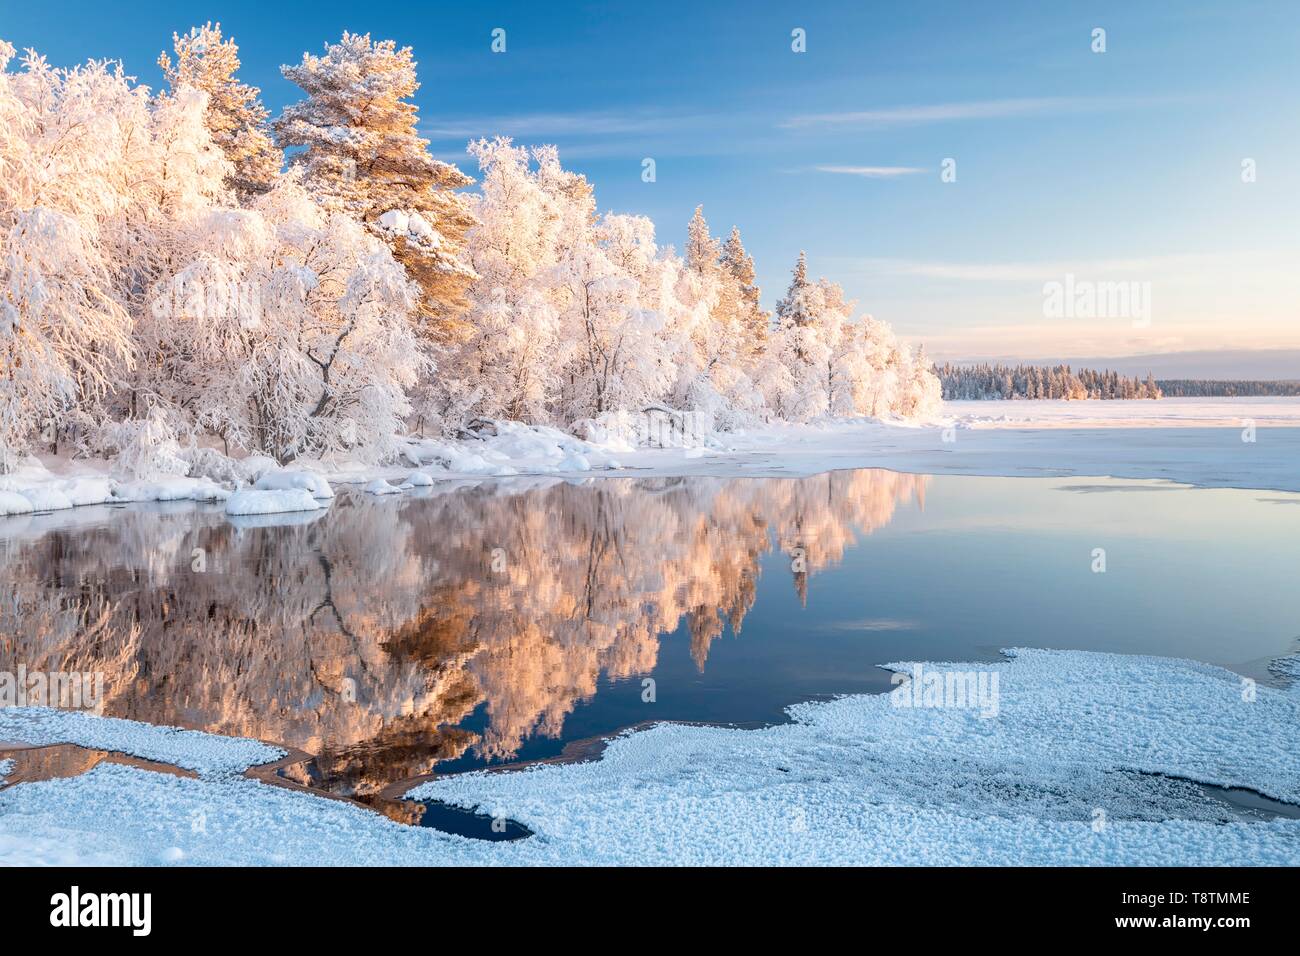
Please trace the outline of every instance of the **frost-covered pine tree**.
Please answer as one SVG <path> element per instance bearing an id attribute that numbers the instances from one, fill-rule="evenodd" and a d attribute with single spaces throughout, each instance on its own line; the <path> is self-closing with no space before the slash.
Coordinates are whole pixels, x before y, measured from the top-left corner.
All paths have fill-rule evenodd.
<path id="1" fill-rule="evenodd" d="M 726 259 L 723 244 L 711 235 L 701 207 L 697 207 L 688 226 L 686 273 L 678 288 L 678 299 L 685 304 L 694 320 L 678 349 L 675 403 L 687 409 L 706 410 L 723 427 L 738 427 L 753 418 L 761 405 L 761 395 L 751 379 L 755 355 L 747 320 L 749 312 L 742 282 L 733 274 Z"/>
<path id="2" fill-rule="evenodd" d="M 719 260 L 721 256 L 721 246 L 711 234 L 703 213 L 703 206 L 698 204 L 688 225 L 688 235 L 685 251 L 686 264 L 699 273 L 709 275 L 716 274 L 719 269 Z"/>
<path id="3" fill-rule="evenodd" d="M 340 43 L 327 44 L 323 56 L 304 54 L 300 65 L 281 67 L 284 76 L 304 90 L 308 98 L 287 108 L 272 125 L 281 148 L 301 148 L 290 161 L 303 173 L 303 186 L 328 209 L 348 212 L 385 241 L 420 289 L 420 311 L 428 320 L 421 331 L 439 342 L 456 338 L 461 331 L 456 322 L 472 272 L 465 259 L 465 235 L 472 222 L 467 198 L 455 191 L 473 182 L 455 166 L 432 158 L 427 140 L 419 136 L 417 107 L 409 100 L 419 87 L 411 47 L 398 48 L 393 40 L 373 42 L 369 36 L 344 32 Z"/>
<path id="4" fill-rule="evenodd" d="M 765 347 L 770 327 L 770 315 L 761 308 L 761 289 L 757 284 L 754 260 L 745 250 L 738 227 L 733 226 L 729 237 L 724 244 L 722 252 L 724 269 L 738 285 L 742 304 L 741 311 L 741 325 L 745 331 L 747 351 L 751 360 L 756 362 Z"/>
<path id="5" fill-rule="evenodd" d="M 259 90 L 235 78 L 240 65 L 237 46 L 233 38 L 223 38 L 220 24 L 209 23 L 192 29 L 187 35 L 173 34 L 174 61 L 165 51 L 157 60 L 172 91 L 190 87 L 208 94 L 205 121 L 213 140 L 233 166 L 226 183 L 243 203 L 270 189 L 283 164 L 283 154 L 272 140 L 267 124 L 268 113 L 259 98 Z"/>
<path id="6" fill-rule="evenodd" d="M 867 316 L 852 320 L 853 303 L 845 301 L 841 287 L 822 278 L 815 282 L 808 280 L 806 256 L 801 252 L 787 295 L 777 304 L 778 325 L 769 342 L 761 377 L 769 403 L 779 418 L 801 422 L 823 415 L 841 416 L 852 415 L 927 417 L 939 411 L 940 384 L 925 358 L 914 359 L 908 346 L 898 341 L 889 325 Z"/>

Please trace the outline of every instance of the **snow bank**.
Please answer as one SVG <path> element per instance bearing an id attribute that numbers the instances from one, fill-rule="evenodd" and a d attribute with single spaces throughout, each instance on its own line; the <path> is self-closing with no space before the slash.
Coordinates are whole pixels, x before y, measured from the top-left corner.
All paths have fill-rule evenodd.
<path id="1" fill-rule="evenodd" d="M 16 515 L 29 514 L 34 510 L 32 502 L 28 497 L 15 491 L 0 490 L 0 517 Z"/>
<path id="2" fill-rule="evenodd" d="M 432 439 L 410 439 L 404 452 L 409 461 L 423 472 L 437 471 L 441 476 L 476 476 L 502 477 L 523 474 L 559 474 L 616 469 L 620 466 L 613 453 L 627 446 L 617 442 L 603 444 L 587 441 L 554 428 L 501 421 L 482 422 L 478 432 L 455 442 Z"/>
<path id="3" fill-rule="evenodd" d="M 445 778 L 418 786 L 412 794 L 502 814 L 530 826 L 537 836 L 505 844 L 476 841 L 400 824 L 352 805 L 216 774 L 264 757 L 253 742 L 215 739 L 201 757 L 187 736 L 182 747 L 164 730 L 137 725 L 129 734 L 134 754 L 200 768 L 209 775 L 196 781 L 107 764 L 79 777 L 24 784 L 0 792 L 0 862 L 33 862 L 51 845 L 73 847 L 88 860 L 105 853 L 122 863 L 263 864 L 846 864 L 1295 865 L 1300 862 L 1300 819 L 1223 822 L 1225 811 L 1188 780 L 1251 788 L 1287 800 L 1300 800 L 1300 768 L 1289 749 L 1300 714 L 1300 694 L 1261 686 L 1248 696 L 1238 675 L 1192 662 L 1083 652 L 1018 650 L 1005 662 L 923 666 L 998 674 L 999 715 L 985 720 L 976 709 L 897 707 L 889 695 L 848 697 L 792 707 L 792 723 L 756 730 L 666 724 L 620 736 L 594 762 Z M 17 730 L 25 739 L 67 737 L 67 730 L 37 730 L 54 712 L 39 711 Z M 128 723 L 82 718 L 85 726 Z M 199 814 L 207 821 L 201 832 L 189 824 Z M 0 722 L 0 739 L 16 733 Z"/>
<path id="4" fill-rule="evenodd" d="M 314 498 L 327 499 L 334 497 L 334 493 L 326 479 L 313 472 L 302 470 L 281 470 L 265 472 L 253 485 L 256 490 L 267 491 L 302 489 L 308 491 Z"/>
<path id="5" fill-rule="evenodd" d="M 723 441 L 715 429 L 712 415 L 700 410 L 680 411 L 659 405 L 652 405 L 638 412 L 623 410 L 609 411 L 594 419 L 586 419 L 576 423 L 574 427 L 575 433 L 592 442 L 606 447 L 627 450 L 638 448 L 682 448 L 723 447 Z"/>
<path id="6" fill-rule="evenodd" d="M 119 484 L 115 491 L 114 500 L 125 502 L 208 501 L 222 501 L 231 497 L 231 491 L 205 478 L 175 477 L 136 481 Z"/>
<path id="7" fill-rule="evenodd" d="M 118 487 L 118 482 L 108 477 L 80 476 L 58 480 L 54 486 L 65 494 L 73 507 L 79 507 L 113 502 L 117 496 L 115 492 Z"/>
<path id="8" fill-rule="evenodd" d="M 105 476 L 81 476 L 57 477 L 38 463 L 26 465 L 13 474 L 0 476 L 0 493 L 9 504 L 0 504 L 0 515 L 11 514 L 64 510 L 78 506 L 99 504 L 114 500 L 115 481 Z M 30 507 L 24 510 L 15 495 L 26 499 Z"/>
<path id="9" fill-rule="evenodd" d="M 234 516 L 264 515 L 291 512 L 309 512 L 327 507 L 326 503 L 304 488 L 295 488 L 268 490 L 242 488 L 230 495 L 226 503 L 226 514 Z"/>

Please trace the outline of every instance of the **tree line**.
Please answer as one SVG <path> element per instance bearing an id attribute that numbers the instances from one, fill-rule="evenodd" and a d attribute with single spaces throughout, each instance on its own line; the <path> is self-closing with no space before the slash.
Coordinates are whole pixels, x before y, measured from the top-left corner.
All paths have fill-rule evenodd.
<path id="1" fill-rule="evenodd" d="M 107 60 L 62 69 L 0 40 L 0 371 L 0 472 L 39 447 L 152 462 L 175 460 L 152 451 L 217 439 L 229 450 L 270 455 L 282 462 L 337 453 L 368 462 L 391 458 L 413 425 L 452 432 L 474 417 L 494 416 L 569 428 L 659 404 L 703 413 L 720 428 L 848 415 L 926 417 L 939 409 L 940 385 L 928 362 L 870 316 L 858 316 L 838 284 L 811 276 L 802 253 L 774 313 L 766 311 L 738 228 L 720 240 L 697 208 L 682 255 L 660 243 L 646 217 L 598 212 L 593 186 L 583 175 L 563 167 L 554 146 L 526 148 L 501 137 L 468 144 L 478 179 L 431 156 L 418 128 L 416 63 L 411 48 L 353 33 L 281 70 L 303 96 L 272 120 L 256 89 L 240 81 L 237 44 L 212 23 L 177 36 L 160 61 L 167 87 L 155 93 Z"/>
<path id="2" fill-rule="evenodd" d="M 943 400 L 980 400 L 1045 399 L 1083 400 L 1156 399 L 1163 397 L 1161 388 L 1149 372 L 1145 379 L 1123 376 L 1112 370 L 1073 369 L 1068 365 L 1046 366 L 982 363 L 970 365 L 945 364 L 935 369 L 941 383 Z"/>

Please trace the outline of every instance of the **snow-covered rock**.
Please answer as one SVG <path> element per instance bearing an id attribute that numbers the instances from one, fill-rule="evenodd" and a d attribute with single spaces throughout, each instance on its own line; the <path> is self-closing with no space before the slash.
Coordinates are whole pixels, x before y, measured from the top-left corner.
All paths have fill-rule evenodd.
<path id="1" fill-rule="evenodd" d="M 381 478 L 377 478 L 366 484 L 363 490 L 367 493 L 373 495 L 401 494 L 401 489 Z"/>
<path id="2" fill-rule="evenodd" d="M 381 228 L 388 232 L 400 235 L 408 234 L 410 217 L 403 210 L 393 209 L 384 213 L 377 219 Z"/>
<path id="3" fill-rule="evenodd" d="M 318 474 L 304 470 L 283 470 L 264 473 L 256 482 L 254 486 L 257 490 L 265 491 L 298 489 L 308 491 L 314 498 L 327 499 L 334 497 L 334 493 L 328 482 Z"/>
<path id="4" fill-rule="evenodd" d="M 327 507 L 326 501 L 316 498 L 306 488 L 258 489 L 241 488 L 230 495 L 226 503 L 226 514 L 240 516 L 313 511 Z"/>

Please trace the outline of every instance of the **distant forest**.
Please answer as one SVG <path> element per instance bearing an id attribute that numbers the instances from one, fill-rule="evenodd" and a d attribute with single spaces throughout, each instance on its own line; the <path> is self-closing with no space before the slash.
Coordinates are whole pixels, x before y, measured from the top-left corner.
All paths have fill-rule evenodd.
<path id="1" fill-rule="evenodd" d="M 981 400 L 1048 399 L 1082 400 L 1153 399 L 1164 397 L 1235 397 L 1300 396 L 1300 380 L 1238 380 L 1176 379 L 1154 380 L 1150 373 L 1144 378 L 1122 376 L 1110 370 L 1072 369 L 1067 365 L 1050 366 L 983 364 L 957 366 L 946 363 L 933 369 L 940 379 L 943 399 Z"/>
<path id="2" fill-rule="evenodd" d="M 946 363 L 934 368 L 941 381 L 943 398 L 972 400 L 1048 399 L 1084 400 L 1157 399 L 1162 396 L 1161 387 L 1149 373 L 1146 378 L 1120 376 L 1117 372 L 1086 369 L 1072 370 L 1068 365 L 1048 366 L 985 364 L 958 366 Z"/>
<path id="3" fill-rule="evenodd" d="M 1231 380 L 1171 379 L 1156 382 L 1165 397 L 1250 397 L 1273 396 L 1300 396 L 1300 381 L 1254 380 L 1235 381 Z"/>

